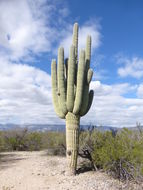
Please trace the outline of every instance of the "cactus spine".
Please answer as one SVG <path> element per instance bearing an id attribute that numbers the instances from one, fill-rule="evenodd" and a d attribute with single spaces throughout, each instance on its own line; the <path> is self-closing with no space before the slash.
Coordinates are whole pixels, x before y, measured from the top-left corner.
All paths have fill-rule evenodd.
<path id="1" fill-rule="evenodd" d="M 91 106 L 94 94 L 92 89 L 89 93 L 89 85 L 92 78 L 93 72 L 90 68 L 91 48 L 91 37 L 88 35 L 86 45 L 86 50 L 80 50 L 79 61 L 78 58 L 78 24 L 75 22 L 73 30 L 73 40 L 71 48 L 70 46 L 69 58 L 64 60 L 64 50 L 61 46 L 58 51 L 58 67 L 56 63 L 56 60 L 52 60 L 51 68 L 52 82 L 52 94 L 55 111 L 59 117 L 66 120 L 66 151 L 68 163 L 71 174 L 76 174 L 77 160 L 78 155 L 79 137 L 79 133 L 80 117 L 85 115 L 89 110 Z"/>

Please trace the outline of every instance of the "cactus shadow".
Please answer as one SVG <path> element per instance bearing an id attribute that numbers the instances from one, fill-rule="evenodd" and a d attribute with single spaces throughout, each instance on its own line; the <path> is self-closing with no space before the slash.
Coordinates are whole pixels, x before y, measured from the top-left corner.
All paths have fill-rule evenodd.
<path id="1" fill-rule="evenodd" d="M 85 173 L 91 171 L 92 171 L 94 170 L 90 167 L 81 167 L 77 169 L 77 174 Z"/>
<path id="2" fill-rule="evenodd" d="M 77 170 L 77 174 L 85 173 L 91 171 L 93 171 L 93 168 L 89 162 L 85 161 L 84 161 L 79 164 L 79 168 Z"/>

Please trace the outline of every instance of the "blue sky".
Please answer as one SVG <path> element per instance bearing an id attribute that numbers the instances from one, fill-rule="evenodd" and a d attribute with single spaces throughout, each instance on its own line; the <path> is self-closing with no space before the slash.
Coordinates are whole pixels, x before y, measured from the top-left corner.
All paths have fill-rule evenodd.
<path id="1" fill-rule="evenodd" d="M 88 114 L 80 120 L 82 124 L 108 125 L 118 127 L 130 127 L 135 126 L 137 122 L 143 123 L 143 55 L 142 51 L 143 43 L 143 27 L 142 23 L 143 17 L 143 0 L 108 0 L 90 0 L 86 1 L 76 0 L 69 1 L 63 0 L 25 0 L 21 1 L 17 0 L 0 0 L 0 19 L 1 23 L 0 30 L 0 117 L 0 123 L 43 123 L 64 123 L 64 121 L 58 118 L 53 109 L 51 93 L 51 78 L 50 69 L 51 59 L 57 57 L 57 48 L 62 45 L 65 49 L 65 56 L 67 56 L 71 42 L 72 32 L 72 27 L 74 22 L 78 22 L 80 27 L 79 34 L 79 49 L 85 47 L 86 36 L 91 33 L 92 39 L 92 57 L 91 66 L 94 70 L 94 74 L 91 86 L 95 93 L 93 104 Z"/>

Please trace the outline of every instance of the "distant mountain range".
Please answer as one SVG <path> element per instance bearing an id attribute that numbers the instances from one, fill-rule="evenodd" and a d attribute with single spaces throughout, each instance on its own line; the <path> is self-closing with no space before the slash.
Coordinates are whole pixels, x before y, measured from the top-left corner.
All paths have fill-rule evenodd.
<path id="1" fill-rule="evenodd" d="M 49 124 L 24 124 L 20 125 L 16 124 L 0 124 L 0 130 L 5 130 L 17 128 L 28 128 L 29 130 L 36 131 L 65 131 L 65 125 L 61 125 L 63 124 L 59 125 L 55 124 L 56 125 L 51 124 L 53 125 Z M 101 126 L 103 127 L 98 127 L 100 131 L 101 130 L 107 130 L 114 129 L 116 130 L 117 128 L 106 126 Z M 88 128 L 92 126 L 86 125 L 81 125 L 80 128 L 82 128 L 84 130 L 88 129 Z"/>
<path id="2" fill-rule="evenodd" d="M 28 128 L 29 130 L 36 131 L 65 131 L 65 125 L 58 125 L 54 124 L 56 125 L 44 124 L 22 124 L 22 125 L 7 123 L 9 124 L 0 124 L 0 130 L 5 130 L 17 128 Z M 97 127 L 98 129 L 102 131 L 113 130 L 118 130 L 121 128 L 117 128 L 108 126 L 103 126 L 101 127 Z M 84 130 L 88 129 L 91 126 L 87 125 L 81 125 L 80 128 Z"/>
<path id="3" fill-rule="evenodd" d="M 58 125 L 54 124 L 56 125 L 44 124 L 24 124 L 20 125 L 16 124 L 0 124 L 0 130 L 5 130 L 19 128 L 19 127 L 22 128 L 27 128 L 32 131 L 44 131 L 42 132 L 47 131 L 65 131 L 65 125 Z M 100 126 L 96 128 L 101 131 L 106 131 L 110 130 L 114 131 L 121 130 L 121 128 L 114 127 L 110 126 Z M 80 128 L 84 130 L 88 129 L 88 128 L 92 126 L 89 125 L 81 125 Z M 132 127 L 128 129 L 136 130 L 138 128 L 136 127 Z M 141 128 L 143 129 L 143 125 Z"/>

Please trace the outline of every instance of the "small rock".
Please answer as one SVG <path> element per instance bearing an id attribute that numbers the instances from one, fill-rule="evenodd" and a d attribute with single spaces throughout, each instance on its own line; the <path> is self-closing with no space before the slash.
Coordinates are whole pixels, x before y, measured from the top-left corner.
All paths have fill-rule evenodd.
<path id="1" fill-rule="evenodd" d="M 61 174 L 65 174 L 65 171 L 61 171 Z"/>

